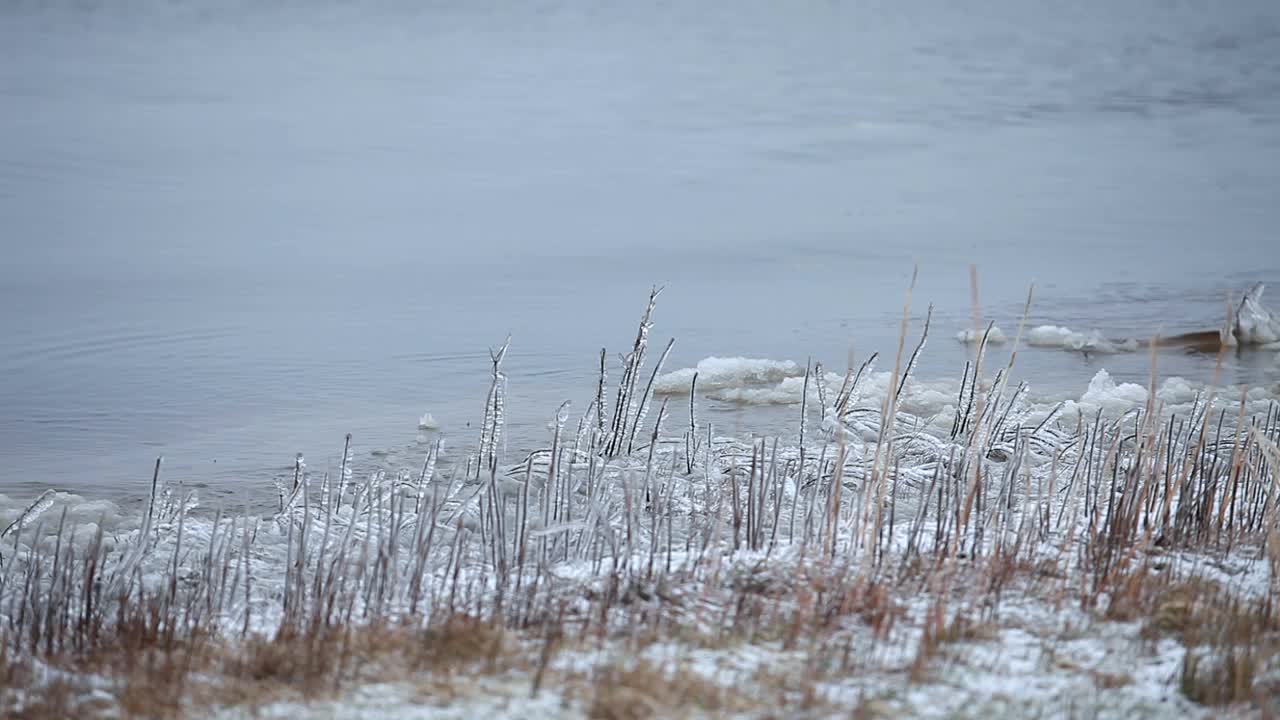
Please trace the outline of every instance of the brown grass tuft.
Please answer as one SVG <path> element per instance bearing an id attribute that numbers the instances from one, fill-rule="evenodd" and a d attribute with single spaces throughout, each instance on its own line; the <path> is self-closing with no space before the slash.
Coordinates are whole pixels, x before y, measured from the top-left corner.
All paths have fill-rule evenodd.
<path id="1" fill-rule="evenodd" d="M 689 714 L 692 709 L 715 716 L 743 712 L 757 707 L 757 703 L 730 687 L 723 686 L 687 669 L 664 668 L 644 659 L 628 663 L 613 663 L 597 669 L 592 680 L 594 690 L 587 712 L 592 720 L 631 720 Z"/>

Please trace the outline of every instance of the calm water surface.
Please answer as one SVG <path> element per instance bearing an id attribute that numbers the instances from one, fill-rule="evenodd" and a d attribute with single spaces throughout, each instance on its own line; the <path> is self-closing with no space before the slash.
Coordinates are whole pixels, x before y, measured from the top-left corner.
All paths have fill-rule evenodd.
<path id="1" fill-rule="evenodd" d="M 487 348 L 513 336 L 509 362 L 512 445 L 541 444 L 553 409 L 566 398 L 584 410 L 599 348 L 625 349 L 651 284 L 665 284 L 654 339 L 678 338 L 670 368 L 713 354 L 843 362 L 847 352 L 893 351 L 905 289 L 918 262 L 917 310 L 934 301 L 936 329 L 920 373 L 958 376 L 966 351 L 950 337 L 969 322 L 968 264 L 979 266 L 984 313 L 1012 330 L 1031 281 L 1037 284 L 1032 320 L 1127 337 L 1216 325 L 1228 291 L 1280 276 L 1280 2 L 993 2 L 962 9 L 950 2 L 424 3 L 136 2 L 8 2 L 0 11 L 0 493 L 25 496 L 45 486 L 127 497 L 144 491 L 153 457 L 164 453 L 168 474 L 233 497 L 263 486 L 303 450 L 316 468 L 335 461 L 347 431 L 363 454 L 384 447 L 413 455 L 418 416 L 430 410 L 458 446 L 471 441 L 487 385 Z M 1020 373 L 1044 390 L 1082 390 L 1099 366 L 1121 377 L 1146 376 L 1146 356 L 1090 357 L 1036 349 L 1019 356 Z M 1227 358 L 1228 382 L 1280 382 L 1274 353 Z M 1161 372 L 1208 380 L 1212 359 L 1168 353 Z M 714 419 L 749 428 L 752 410 L 710 406 Z"/>

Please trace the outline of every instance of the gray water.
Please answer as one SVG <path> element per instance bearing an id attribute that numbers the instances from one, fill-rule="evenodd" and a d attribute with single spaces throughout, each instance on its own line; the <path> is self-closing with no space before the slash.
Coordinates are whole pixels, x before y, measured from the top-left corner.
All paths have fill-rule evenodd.
<path id="1" fill-rule="evenodd" d="M 267 484 L 303 450 L 314 467 L 334 462 L 349 431 L 362 454 L 383 447 L 416 454 L 417 417 L 430 410 L 456 447 L 472 441 L 487 385 L 487 349 L 512 334 L 509 369 L 512 448 L 544 443 L 546 422 L 564 398 L 585 409 L 600 347 L 625 350 L 651 284 L 664 284 L 654 341 L 677 337 L 671 369 L 714 354 L 845 363 L 846 353 L 893 352 L 912 266 L 920 265 L 914 316 L 935 302 L 935 332 L 920 373 L 958 376 L 967 351 L 950 336 L 971 323 L 968 265 L 978 266 L 983 314 L 1012 330 L 1031 282 L 1037 285 L 1031 320 L 1128 337 L 1217 326 L 1227 294 L 1257 280 L 1280 281 L 1280 2 L 821 2 L 259 3 L 255 2 L 7 2 L 0 13 L 0 493 L 25 494 L 46 486 L 121 497 L 143 492 L 155 455 L 166 455 L 166 474 L 232 497 Z M 1122 378 L 1147 375 L 1146 355 L 1087 357 L 1033 349 L 1019 355 L 1020 374 L 1041 388 L 1082 390 L 1099 366 Z M 1279 379 L 1274 353 L 1227 357 L 1226 382 L 1268 383 Z M 1214 359 L 1169 352 L 1160 372 L 1208 380 Z M 745 431 L 767 411 L 711 406 L 712 418 Z"/>

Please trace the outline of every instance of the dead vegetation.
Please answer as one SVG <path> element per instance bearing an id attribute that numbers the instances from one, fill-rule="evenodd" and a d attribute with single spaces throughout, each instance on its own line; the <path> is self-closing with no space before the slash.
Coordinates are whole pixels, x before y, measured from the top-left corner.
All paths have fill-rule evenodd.
<path id="1" fill-rule="evenodd" d="M 760 707 L 759 701 L 747 698 L 731 687 L 726 687 L 680 667 L 663 668 L 643 659 L 631 662 L 611 663 L 597 668 L 589 680 L 593 689 L 586 715 L 594 720 L 634 720 L 681 715 L 705 714 L 711 716 L 748 712 Z"/>
<path id="2" fill-rule="evenodd" d="M 809 366 L 795 440 L 724 441 L 698 420 L 693 396 L 684 428 L 651 393 L 666 353 L 645 373 L 654 292 L 610 403 L 604 354 L 594 402 L 573 426 L 564 406 L 552 418 L 549 447 L 512 464 L 504 457 L 505 346 L 491 354 L 491 383 L 477 445 L 464 461 L 441 467 L 438 443 L 417 471 L 354 479 L 346 452 L 335 476 L 313 477 L 299 462 L 273 513 L 209 516 L 193 511 L 192 494 L 162 482 L 159 462 L 142 526 L 117 544 L 67 525 L 66 517 L 45 526 L 52 496 L 41 496 L 0 539 L 0 712 L 12 717 L 183 716 L 193 710 L 332 698 L 366 682 L 410 682 L 424 698 L 465 699 L 471 679 L 487 675 L 519 678 L 532 694 L 560 693 L 568 711 L 600 718 L 666 717 L 676 714 L 788 716 L 837 711 L 875 716 L 893 707 L 861 684 L 855 696 L 838 688 L 875 677 L 882 687 L 929 682 L 1014 625 L 1009 599 L 1084 613 L 1093 623 L 1140 623 L 1138 642 L 1174 638 L 1187 649 L 1177 687 L 1196 704 L 1273 708 L 1278 618 L 1269 596 L 1210 580 L 1199 561 L 1235 558 L 1247 548 L 1270 579 L 1280 567 L 1277 524 L 1280 413 L 1273 404 L 1263 418 L 1227 413 L 1208 389 L 1188 417 L 1167 417 L 1155 401 L 1119 417 L 1025 418 L 1011 363 L 990 376 L 984 369 L 985 341 L 966 370 L 950 432 L 932 436 L 901 408 L 904 389 L 928 333 L 928 320 L 913 353 L 905 353 L 910 303 L 904 310 L 900 345 L 884 397 L 861 398 L 870 360 L 834 380 L 818 366 Z M 1136 681 L 1126 672 L 1080 667 L 1078 671 L 1099 693 L 1122 692 Z M 705 652 L 725 657 L 767 653 L 722 675 L 690 669 Z"/>
<path id="3" fill-rule="evenodd" d="M 1267 677 L 1267 672 L 1280 668 L 1280 615 L 1272 597 L 1241 599 L 1224 590 L 1217 584 L 1200 581 L 1176 584 L 1160 596 L 1142 632 L 1147 637 L 1165 635 L 1177 638 L 1186 649 L 1180 672 L 1180 691 L 1199 704 L 1215 706 L 1248 703 L 1269 709 L 1276 707 L 1280 687 Z"/>

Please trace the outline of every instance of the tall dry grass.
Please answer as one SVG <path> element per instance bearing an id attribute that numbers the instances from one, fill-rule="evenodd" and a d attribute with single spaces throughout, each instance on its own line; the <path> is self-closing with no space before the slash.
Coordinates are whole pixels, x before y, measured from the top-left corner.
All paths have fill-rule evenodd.
<path id="1" fill-rule="evenodd" d="M 795 437 L 724 440 L 697 417 L 696 375 L 685 424 L 652 391 L 671 342 L 643 378 L 658 291 L 653 291 L 611 393 L 604 351 L 592 403 L 572 425 L 566 405 L 552 415 L 547 446 L 513 462 L 506 456 L 506 343 L 491 353 L 491 379 L 478 439 L 464 462 L 441 463 L 441 444 L 431 445 L 417 473 L 352 475 L 348 435 L 337 477 L 306 473 L 300 460 L 273 513 L 200 514 L 191 494 L 166 482 L 158 460 L 141 527 L 117 539 L 48 515 L 55 496 L 42 495 L 0 538 L 0 708 L 14 717 L 109 713 L 176 717 L 206 707 L 335 696 L 364 681 L 413 679 L 441 696 L 488 674 L 526 678 L 532 693 L 558 688 L 596 717 L 662 716 L 676 707 L 667 690 L 709 712 L 829 712 L 822 684 L 884 656 L 910 681 L 925 682 L 953 645 L 978 638 L 1011 594 L 1077 607 L 1113 620 L 1140 619 L 1188 647 L 1179 687 L 1198 703 L 1274 703 L 1259 679 L 1276 659 L 1276 607 L 1220 589 L 1177 610 L 1169 594 L 1199 575 L 1169 571 L 1179 556 L 1216 560 L 1250 552 L 1266 559 L 1272 579 L 1280 568 L 1277 532 L 1280 412 L 1274 402 L 1262 417 L 1220 407 L 1209 388 L 1187 415 L 1169 415 L 1153 400 L 1121 416 L 1024 418 L 1025 385 L 1012 383 L 1014 361 L 988 375 L 986 335 L 965 369 L 949 433 L 925 434 L 900 402 L 928 336 L 930 309 L 910 355 L 911 296 L 904 305 L 898 346 L 885 397 L 859 403 L 874 357 L 849 366 L 835 388 L 819 364 L 807 366 Z M 588 650 L 626 655 L 662 645 L 722 651 L 758 643 L 803 655 L 802 670 L 780 676 L 762 674 L 751 692 L 713 687 L 671 665 L 609 660 L 587 676 L 560 668 L 557 655 Z"/>

